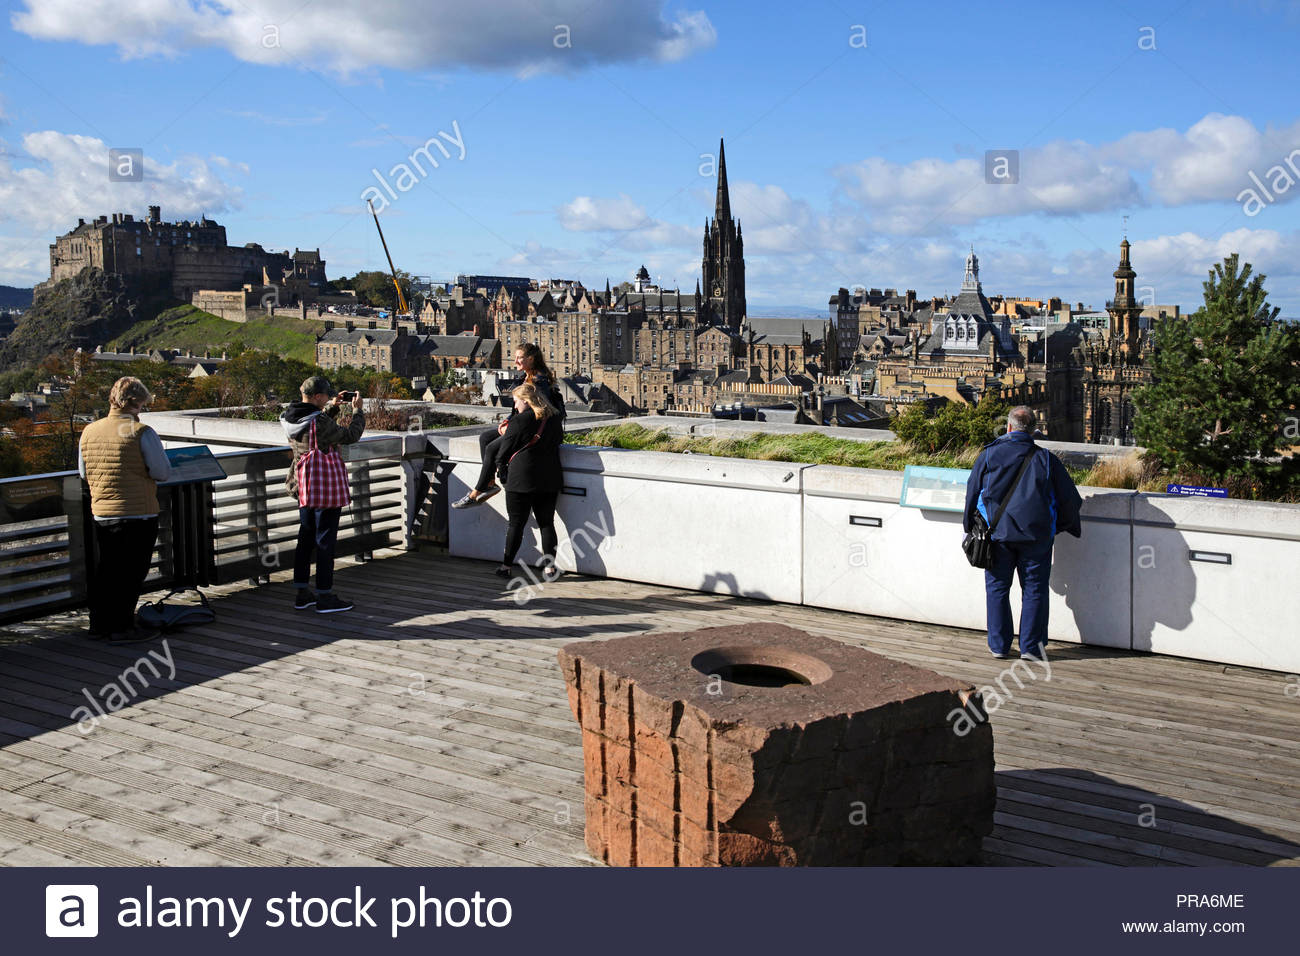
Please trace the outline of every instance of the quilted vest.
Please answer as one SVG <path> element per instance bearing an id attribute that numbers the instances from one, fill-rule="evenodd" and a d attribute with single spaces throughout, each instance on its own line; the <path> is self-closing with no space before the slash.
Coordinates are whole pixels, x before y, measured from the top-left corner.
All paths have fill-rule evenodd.
<path id="1" fill-rule="evenodd" d="M 117 517 L 158 514 L 159 508 L 155 481 L 148 472 L 140 446 L 140 434 L 148 427 L 120 409 L 111 409 L 107 417 L 87 426 L 81 434 L 80 446 L 91 494 L 92 512 L 96 517 Z"/>

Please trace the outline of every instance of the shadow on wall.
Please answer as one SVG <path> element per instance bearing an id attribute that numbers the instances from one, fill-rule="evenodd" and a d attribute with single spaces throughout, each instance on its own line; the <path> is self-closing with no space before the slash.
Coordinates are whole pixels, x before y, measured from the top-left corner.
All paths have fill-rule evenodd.
<path id="1" fill-rule="evenodd" d="M 1300 860 L 1300 843 L 1142 788 L 1130 786 L 1091 771 L 1069 768 L 996 771 L 998 823 L 984 851 L 1015 858 L 1015 865 L 1050 863 L 1070 865 L 1065 856 L 1076 858 L 1076 865 L 1090 861 L 1123 866 L 1239 865 L 1264 866 Z M 1105 834 L 1105 839 L 1078 843 L 1080 831 Z"/>
<path id="2" fill-rule="evenodd" d="M 1136 527 L 1122 522 L 1088 521 L 1086 511 L 1081 540 L 1061 534 L 1055 544 L 1050 588 L 1063 597 L 1083 644 L 1151 651 L 1153 634 L 1157 624 L 1179 632 L 1192 625 L 1197 579 L 1188 559 L 1188 542 L 1172 525 L 1167 528 Z"/>
<path id="3" fill-rule="evenodd" d="M 613 539 L 616 531 L 613 508 L 610 502 L 603 476 L 583 473 L 566 473 L 557 505 L 557 515 L 562 518 L 565 534 L 558 547 L 557 564 L 563 569 L 603 577 L 609 576 L 605 556 L 614 543 Z"/>

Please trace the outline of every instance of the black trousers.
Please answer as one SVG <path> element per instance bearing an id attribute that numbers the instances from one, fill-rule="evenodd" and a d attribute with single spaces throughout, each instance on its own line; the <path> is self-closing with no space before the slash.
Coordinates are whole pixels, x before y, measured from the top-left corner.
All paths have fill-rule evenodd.
<path id="1" fill-rule="evenodd" d="M 321 593 L 332 592 L 334 565 L 341 508 L 315 509 L 300 507 L 300 527 L 295 549 L 294 574 L 295 587 L 306 588 L 310 582 L 312 557 L 314 552 L 316 563 L 316 590 Z"/>
<path id="2" fill-rule="evenodd" d="M 499 464 L 498 460 L 503 443 L 503 436 L 494 430 L 481 433 L 479 437 L 481 458 L 482 463 L 479 477 L 474 490 L 481 492 L 486 490 L 493 482 L 495 475 L 500 471 L 502 484 L 504 484 L 506 470 L 504 462 Z"/>
<path id="3" fill-rule="evenodd" d="M 505 491 L 506 512 L 509 520 L 503 560 L 503 564 L 512 564 L 522 543 L 523 535 L 530 513 L 535 517 L 541 535 L 542 552 L 554 559 L 557 550 L 558 540 L 554 524 L 554 515 L 559 492 L 524 493 Z"/>
<path id="4" fill-rule="evenodd" d="M 93 633 L 108 634 L 129 631 L 134 627 L 135 609 L 148 572 L 159 526 L 158 517 L 115 520 L 111 523 L 93 522 L 95 551 L 94 570 L 88 593 L 89 627 Z"/>

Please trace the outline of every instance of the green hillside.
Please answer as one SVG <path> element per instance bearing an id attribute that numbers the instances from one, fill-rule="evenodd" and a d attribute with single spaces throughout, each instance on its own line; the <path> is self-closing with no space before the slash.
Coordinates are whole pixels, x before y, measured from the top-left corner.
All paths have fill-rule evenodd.
<path id="1" fill-rule="evenodd" d="M 322 328 L 321 324 L 285 317 L 263 317 L 248 323 L 231 322 L 186 304 L 163 311 L 155 319 L 141 321 L 130 327 L 107 346 L 119 351 L 133 347 L 138 351 L 151 348 L 185 349 L 202 354 L 205 350 L 216 354 L 225 351 L 232 355 L 246 348 L 257 349 L 315 365 L 315 338 Z"/>

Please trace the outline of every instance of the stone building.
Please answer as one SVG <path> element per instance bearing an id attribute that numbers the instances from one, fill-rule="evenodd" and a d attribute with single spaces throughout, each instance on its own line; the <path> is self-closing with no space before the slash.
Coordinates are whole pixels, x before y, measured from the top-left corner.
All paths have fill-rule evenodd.
<path id="1" fill-rule="evenodd" d="M 357 328 L 350 323 L 341 328 L 328 328 L 316 341 L 316 364 L 325 369 L 337 369 L 343 367 L 370 368 L 408 378 L 426 376 L 454 368 L 492 368 L 499 364 L 500 344 L 494 339 L 471 335 L 452 336 L 413 334 L 402 328 Z"/>
<path id="2" fill-rule="evenodd" d="M 88 222 L 82 218 L 74 229 L 58 237 L 50 247 L 50 282 L 73 277 L 88 265 L 119 275 L 169 277 L 174 297 L 188 302 L 199 291 L 239 291 L 246 285 L 253 287 L 278 286 L 282 291 L 281 304 L 293 304 L 298 293 L 325 284 L 325 264 L 318 251 L 270 252 L 255 242 L 238 247 L 228 246 L 225 227 L 204 217 L 196 221 L 164 222 L 159 206 L 150 206 L 147 219 L 138 219 L 129 213 L 117 213 Z"/>

